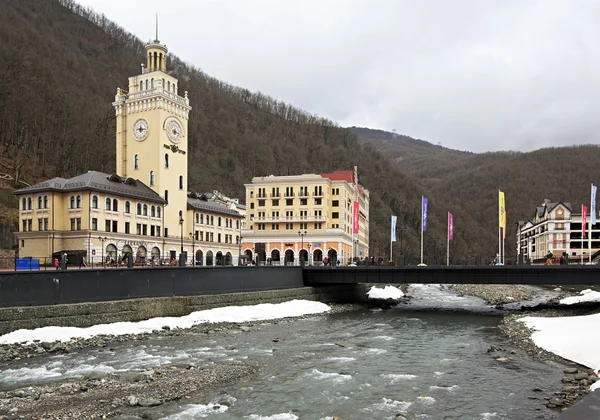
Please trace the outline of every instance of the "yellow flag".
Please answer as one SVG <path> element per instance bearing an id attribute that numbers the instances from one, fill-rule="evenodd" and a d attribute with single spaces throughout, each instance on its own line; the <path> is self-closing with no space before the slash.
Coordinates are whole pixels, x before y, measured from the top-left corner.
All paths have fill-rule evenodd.
<path id="1" fill-rule="evenodd" d="M 503 228 L 504 232 L 503 236 L 506 237 L 506 216 L 505 199 L 504 192 L 500 191 L 499 192 L 499 227 Z"/>

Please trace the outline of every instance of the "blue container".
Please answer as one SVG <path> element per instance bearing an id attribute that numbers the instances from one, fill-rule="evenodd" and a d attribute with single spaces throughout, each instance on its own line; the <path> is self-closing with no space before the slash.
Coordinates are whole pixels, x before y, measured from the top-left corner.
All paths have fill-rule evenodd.
<path id="1" fill-rule="evenodd" d="M 39 270 L 40 266 L 39 263 L 39 259 L 29 258 L 18 258 L 20 259 L 16 259 L 16 270 Z"/>

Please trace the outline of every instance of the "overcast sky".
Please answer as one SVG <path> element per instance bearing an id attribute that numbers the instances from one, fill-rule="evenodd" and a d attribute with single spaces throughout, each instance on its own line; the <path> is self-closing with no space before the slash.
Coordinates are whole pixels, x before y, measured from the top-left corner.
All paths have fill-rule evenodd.
<path id="1" fill-rule="evenodd" d="M 504 150 L 528 151 L 544 147 L 599 143 L 598 126 L 600 107 L 600 0 L 189 0 L 81 0 L 145 41 L 154 38 L 154 13 L 159 12 L 159 38 L 177 56 L 219 79 L 255 91 L 259 91 L 346 126 L 363 126 L 397 132 L 452 148 L 477 152 Z"/>

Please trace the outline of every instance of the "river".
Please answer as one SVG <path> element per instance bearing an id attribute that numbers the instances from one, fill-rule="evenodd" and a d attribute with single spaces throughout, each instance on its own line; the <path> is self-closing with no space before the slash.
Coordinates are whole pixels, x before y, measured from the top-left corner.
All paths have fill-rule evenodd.
<path id="1" fill-rule="evenodd" d="M 179 366 L 190 364 L 200 366 L 216 363 L 251 363 L 261 367 L 259 376 L 182 402 L 162 405 L 153 409 L 152 418 L 170 420 L 208 418 L 219 420 L 242 419 L 260 420 L 309 419 L 321 420 L 339 416 L 343 419 L 545 419 L 556 418 L 555 413 L 544 406 L 544 397 L 561 388 L 561 366 L 553 362 L 535 361 L 511 346 L 498 332 L 499 312 L 487 307 L 478 298 L 460 297 L 441 286 L 424 286 L 413 289 L 413 303 L 388 310 L 370 309 L 262 323 L 248 330 L 234 329 L 217 336 L 193 336 L 159 337 L 138 342 L 119 343 L 103 349 L 86 349 L 71 353 L 10 362 L 1 366 L 0 390 L 67 380 L 97 369 L 112 372 L 145 369 L 171 364 Z M 507 351 L 488 353 L 492 346 Z M 498 353 L 509 356 L 498 361 Z"/>

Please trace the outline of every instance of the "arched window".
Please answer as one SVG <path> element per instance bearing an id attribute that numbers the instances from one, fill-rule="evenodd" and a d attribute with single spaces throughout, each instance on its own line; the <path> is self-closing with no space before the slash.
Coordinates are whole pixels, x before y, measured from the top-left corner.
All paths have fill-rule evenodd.
<path id="1" fill-rule="evenodd" d="M 81 208 L 81 196 L 79 195 L 77 195 L 76 200 L 76 208 Z"/>
<path id="2" fill-rule="evenodd" d="M 162 78 L 162 85 L 163 91 L 165 88 L 165 80 L 166 79 Z"/>
<path id="3" fill-rule="evenodd" d="M 26 210 L 27 209 L 26 206 L 26 198 L 23 198 L 22 201 L 22 210 Z"/>
<path id="4" fill-rule="evenodd" d="M 164 162 L 165 168 L 169 168 L 169 156 L 166 152 L 165 157 L 165 164 Z"/>
<path id="5" fill-rule="evenodd" d="M 98 207 L 98 197 L 94 195 L 92 198 L 92 208 L 97 209 Z"/>
<path id="6" fill-rule="evenodd" d="M 110 198 L 106 198 L 105 203 L 105 210 L 110 211 L 111 209 L 111 200 Z"/>
<path id="7" fill-rule="evenodd" d="M 220 228 L 221 224 L 221 217 L 218 217 L 218 225 Z"/>
<path id="8" fill-rule="evenodd" d="M 165 192 L 164 196 L 165 200 L 167 203 L 168 205 L 169 199 L 169 194 L 168 190 L 165 190 Z"/>
<path id="9" fill-rule="evenodd" d="M 156 217 L 156 209 L 154 205 L 152 205 L 151 208 L 151 217 Z"/>
<path id="10" fill-rule="evenodd" d="M 210 218 L 210 225 L 213 225 L 214 227 L 214 216 L 211 215 Z"/>
<path id="11" fill-rule="evenodd" d="M 118 211 L 118 201 L 117 199 L 113 199 L 113 206 L 112 210 L 114 211 Z"/>
<path id="12" fill-rule="evenodd" d="M 151 89 L 154 89 L 154 78 L 152 78 L 151 81 Z"/>
<path id="13" fill-rule="evenodd" d="M 171 89 L 171 85 L 170 81 L 167 81 L 167 90 L 170 91 Z"/>
<path id="14" fill-rule="evenodd" d="M 161 207 L 157 207 L 157 217 L 160 218 L 161 216 Z"/>
<path id="15" fill-rule="evenodd" d="M 30 196 L 27 200 L 27 206 L 28 210 L 32 210 L 32 199 Z"/>
<path id="16" fill-rule="evenodd" d="M 142 206 L 139 202 L 137 205 L 137 215 L 141 215 L 142 213 Z"/>
<path id="17" fill-rule="evenodd" d="M 48 209 L 48 197 L 46 194 L 43 199 L 44 203 L 44 208 L 47 209 Z"/>
<path id="18" fill-rule="evenodd" d="M 172 88 L 172 92 L 175 93 L 176 93 L 176 85 L 177 84 L 173 83 Z"/>
<path id="19" fill-rule="evenodd" d="M 38 196 L 38 209 L 42 209 L 43 207 L 42 208 L 43 204 L 43 201 L 42 196 Z"/>
<path id="20" fill-rule="evenodd" d="M 200 224 L 204 224 L 204 215 L 202 214 L 200 214 Z"/>
<path id="21" fill-rule="evenodd" d="M 148 90 L 148 80 L 145 80 L 145 89 Z"/>
<path id="22" fill-rule="evenodd" d="M 179 177 L 179 189 L 182 190 L 183 190 L 183 177 L 181 174 Z"/>
<path id="23" fill-rule="evenodd" d="M 134 159 L 134 169 L 139 169 L 139 158 L 138 154 L 135 154 Z"/>
<path id="24" fill-rule="evenodd" d="M 183 215 L 182 210 L 179 211 L 179 217 L 181 221 L 183 217 Z"/>
<path id="25" fill-rule="evenodd" d="M 75 198 L 74 196 L 70 196 L 70 199 L 69 208 L 74 209 L 75 207 Z"/>
<path id="26" fill-rule="evenodd" d="M 199 215 L 197 212 L 195 215 L 195 222 L 198 223 L 199 223 Z"/>
<path id="27" fill-rule="evenodd" d="M 126 201 L 125 204 L 125 213 L 129 214 L 130 212 L 131 214 L 131 205 L 129 201 Z"/>
<path id="28" fill-rule="evenodd" d="M 155 177 L 153 169 L 151 172 L 150 170 L 150 186 L 154 186 L 155 184 Z"/>
<path id="29" fill-rule="evenodd" d="M 238 220 L 236 220 L 236 229 L 239 229 L 240 227 L 239 223 L 241 222 Z"/>
<path id="30" fill-rule="evenodd" d="M 144 204 L 143 207 L 143 216 L 147 216 L 148 214 L 148 208 L 147 204 Z"/>
<path id="31" fill-rule="evenodd" d="M 140 81 L 140 85 L 139 88 L 141 92 L 143 89 L 143 81 Z"/>

